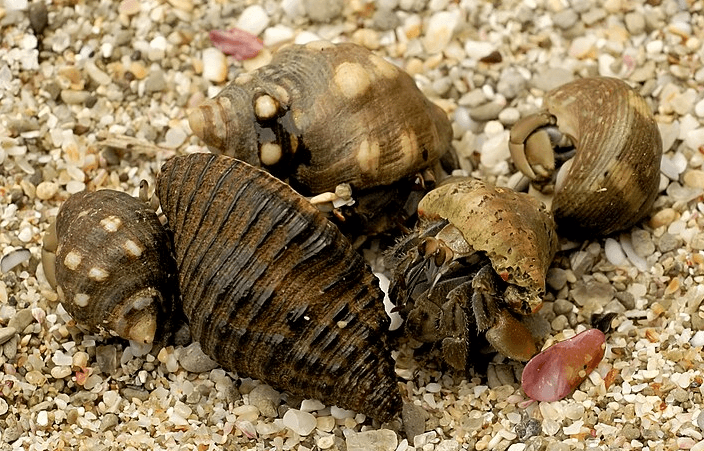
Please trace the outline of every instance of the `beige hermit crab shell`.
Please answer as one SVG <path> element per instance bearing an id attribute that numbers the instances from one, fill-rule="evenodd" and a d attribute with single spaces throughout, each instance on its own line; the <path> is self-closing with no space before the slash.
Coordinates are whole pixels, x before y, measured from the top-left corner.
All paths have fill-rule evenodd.
<path id="1" fill-rule="evenodd" d="M 334 190 L 338 184 L 348 183 L 355 189 L 364 189 L 380 185 L 387 185 L 418 172 L 434 163 L 451 147 L 452 130 L 446 113 L 424 96 L 407 73 L 361 46 L 349 43 L 335 45 L 325 41 L 318 41 L 304 45 L 290 45 L 279 50 L 269 64 L 251 73 L 240 75 L 214 98 L 205 102 L 189 114 L 190 128 L 215 152 L 235 157 L 256 166 L 261 166 L 281 178 L 287 178 L 296 189 L 307 195 Z"/>
<path id="2" fill-rule="evenodd" d="M 401 401 L 387 336 L 389 321 L 383 307 L 383 295 L 374 276 L 338 229 L 304 198 L 284 183 L 262 170 L 230 157 L 207 154 L 194 154 L 171 159 L 163 167 L 157 183 L 158 196 L 174 237 L 184 309 L 194 339 L 200 341 L 203 350 L 227 369 L 267 382 L 274 387 L 364 413 L 380 420 L 388 420 L 400 410 Z"/>
<path id="3" fill-rule="evenodd" d="M 168 329 L 173 317 L 179 291 L 175 261 L 170 250 L 168 235 L 154 212 L 146 202 L 122 192 L 110 190 L 101 190 L 94 192 L 81 192 L 73 195 L 61 206 L 55 224 L 56 236 L 45 239 L 49 251 L 55 251 L 55 273 L 57 288 L 65 308 L 77 322 L 96 330 L 103 329 L 123 338 L 149 344 Z M 49 259 L 43 259 L 45 265 L 51 264 Z"/>
<path id="4" fill-rule="evenodd" d="M 419 215 L 430 219 L 445 218 L 457 228 L 474 251 L 485 253 L 497 274 L 506 282 L 527 289 L 527 296 L 524 301 L 528 304 L 527 312 L 535 311 L 540 307 L 545 289 L 545 277 L 557 249 L 558 241 L 552 216 L 543 204 L 530 195 L 491 185 L 479 180 L 469 179 L 445 184 L 429 192 L 421 201 L 418 208 Z"/>

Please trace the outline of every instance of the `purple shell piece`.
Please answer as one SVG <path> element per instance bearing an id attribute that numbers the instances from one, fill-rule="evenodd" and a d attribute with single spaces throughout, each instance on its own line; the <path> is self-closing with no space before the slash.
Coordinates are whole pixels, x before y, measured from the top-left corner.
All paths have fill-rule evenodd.
<path id="1" fill-rule="evenodd" d="M 603 358 L 605 350 L 605 335 L 599 329 L 589 329 L 567 340 L 557 343 L 534 357 L 526 364 L 522 376 L 522 387 L 527 396 L 537 401 L 557 401 L 569 395 L 580 385 Z"/>

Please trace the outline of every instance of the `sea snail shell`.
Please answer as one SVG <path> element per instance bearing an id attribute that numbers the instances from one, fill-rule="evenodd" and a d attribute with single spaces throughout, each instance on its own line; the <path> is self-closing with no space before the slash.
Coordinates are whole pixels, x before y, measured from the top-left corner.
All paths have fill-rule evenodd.
<path id="1" fill-rule="evenodd" d="M 143 343 L 152 343 L 155 338 L 163 336 L 170 327 L 179 295 L 176 264 L 169 246 L 169 237 L 154 211 L 145 201 L 111 189 L 93 192 L 81 192 L 73 195 L 61 206 L 52 230 L 45 234 L 42 262 L 50 283 L 54 283 L 66 311 L 78 322 L 95 331 L 104 330 L 123 338 Z"/>
<path id="2" fill-rule="evenodd" d="M 374 276 L 338 229 L 304 198 L 284 183 L 265 172 L 233 158 L 208 154 L 194 154 L 170 159 L 163 167 L 157 182 L 157 194 L 173 234 L 184 308 L 193 339 L 200 341 L 203 350 L 226 369 L 259 379 L 277 388 L 364 413 L 384 422 L 400 411 L 401 401 L 394 371 L 394 364 L 386 335 L 390 321 L 383 308 L 383 295 Z"/>
<path id="3" fill-rule="evenodd" d="M 583 78 L 566 84 L 546 94 L 542 111 L 518 121 L 511 131 L 510 146 L 512 157 L 519 170 L 533 179 L 548 178 L 554 174 L 555 162 L 551 147 L 542 126 L 556 125 L 561 133 L 568 137 L 575 149 L 575 156 L 563 165 L 557 178 L 552 208 L 561 234 L 577 237 L 605 235 L 629 228 L 648 214 L 658 192 L 662 143 L 658 128 L 650 108 L 644 99 L 624 82 L 618 79 L 605 77 Z"/>
<path id="4" fill-rule="evenodd" d="M 217 95 L 189 113 L 190 128 L 215 152 L 235 157 L 255 166 L 261 166 L 281 178 L 288 178 L 292 186 L 305 196 L 334 191 L 337 184 L 348 183 L 356 190 L 389 184 L 417 173 L 438 161 L 451 146 L 452 130 L 446 113 L 422 94 L 409 75 L 389 62 L 358 45 L 348 43 L 335 45 L 324 40 L 302 45 L 290 45 L 277 52 L 269 64 L 251 73 L 240 75 Z"/>

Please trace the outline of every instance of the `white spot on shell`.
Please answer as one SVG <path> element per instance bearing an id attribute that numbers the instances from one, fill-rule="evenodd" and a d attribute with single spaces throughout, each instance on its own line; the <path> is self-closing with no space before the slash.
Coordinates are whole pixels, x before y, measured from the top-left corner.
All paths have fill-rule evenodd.
<path id="1" fill-rule="evenodd" d="M 363 173 L 370 174 L 374 174 L 378 173 L 380 161 L 380 147 L 378 141 L 369 142 L 366 138 L 360 145 L 356 156 L 357 162 Z"/>
<path id="2" fill-rule="evenodd" d="M 74 297 L 74 302 L 77 306 L 81 307 L 85 307 L 87 306 L 90 299 L 90 295 L 83 293 L 77 293 Z"/>
<path id="3" fill-rule="evenodd" d="M 92 267 L 89 272 L 88 275 L 89 278 L 97 282 L 100 282 L 104 281 L 108 278 L 109 274 L 105 269 L 98 267 Z"/>
<path id="4" fill-rule="evenodd" d="M 273 118 L 277 113 L 278 109 L 278 105 L 275 99 L 268 95 L 261 95 L 255 100 L 254 111 L 258 119 L 265 120 Z"/>
<path id="5" fill-rule="evenodd" d="M 402 154 L 403 152 L 404 167 L 411 166 L 414 161 L 418 160 L 419 150 L 418 142 L 415 133 L 411 130 L 409 130 L 405 133 L 401 134 L 400 139 Z"/>
<path id="6" fill-rule="evenodd" d="M 399 72 L 396 66 L 379 56 L 372 53 L 369 58 L 370 61 L 374 67 L 375 72 L 385 78 L 392 79 L 398 76 Z"/>
<path id="7" fill-rule="evenodd" d="M 123 248 L 128 256 L 136 258 L 140 257 L 143 251 L 143 247 L 132 240 L 128 239 L 123 245 Z"/>
<path id="8" fill-rule="evenodd" d="M 106 232 L 115 232 L 119 229 L 122 224 L 121 220 L 118 216 L 111 215 L 101 220 L 100 223 L 103 228 Z"/>
<path id="9" fill-rule="evenodd" d="M 261 144 L 260 149 L 260 160 L 263 165 L 273 165 L 277 163 L 280 159 L 282 155 L 282 150 L 280 145 L 276 143 L 272 142 L 269 142 Z"/>
<path id="10" fill-rule="evenodd" d="M 357 63 L 343 62 L 337 66 L 335 70 L 334 81 L 335 84 L 346 98 L 354 98 L 366 92 L 372 82 L 369 74 L 362 65 Z"/>
<path id="11" fill-rule="evenodd" d="M 64 259 L 64 264 L 68 269 L 76 271 L 82 260 L 82 256 L 78 253 L 74 251 L 69 251 L 66 255 Z"/>

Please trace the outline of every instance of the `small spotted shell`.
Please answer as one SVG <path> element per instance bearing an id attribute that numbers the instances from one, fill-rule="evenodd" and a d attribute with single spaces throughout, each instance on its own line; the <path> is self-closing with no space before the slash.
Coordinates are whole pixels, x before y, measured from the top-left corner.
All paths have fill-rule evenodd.
<path id="1" fill-rule="evenodd" d="M 51 232 L 45 236 L 43 263 L 49 274 L 54 269 L 56 286 L 64 307 L 76 321 L 94 330 L 106 330 L 117 336 L 144 343 L 150 343 L 169 327 L 179 293 L 175 261 L 170 251 L 168 235 L 155 213 L 146 202 L 122 192 L 110 190 L 92 192 L 81 192 L 71 196 L 60 208 L 55 224 L 55 235 Z M 55 252 L 55 259 L 50 256 Z"/>
<path id="2" fill-rule="evenodd" d="M 190 112 L 189 121 L 192 130 L 216 152 L 235 157 L 255 166 L 260 166 L 282 178 L 288 177 L 291 185 L 305 195 L 334 191 L 336 186 L 348 182 L 354 190 L 389 184 L 417 173 L 437 161 L 451 146 L 452 128 L 445 112 L 426 98 L 409 75 L 382 58 L 357 45 L 348 43 L 335 45 L 322 40 L 305 45 L 290 45 L 277 52 L 269 65 L 238 77 L 215 97 Z"/>
<path id="3" fill-rule="evenodd" d="M 358 411 L 383 421 L 389 419 L 400 410 L 401 402 L 394 371 L 394 364 L 386 335 L 390 321 L 383 308 L 383 295 L 374 276 L 338 229 L 304 198 L 284 183 L 265 172 L 233 158 L 208 154 L 192 154 L 171 159 L 163 167 L 157 182 L 157 193 L 174 237 L 184 309 L 194 339 L 200 341 L 203 350 L 226 369 L 259 379 L 277 388 Z"/>

